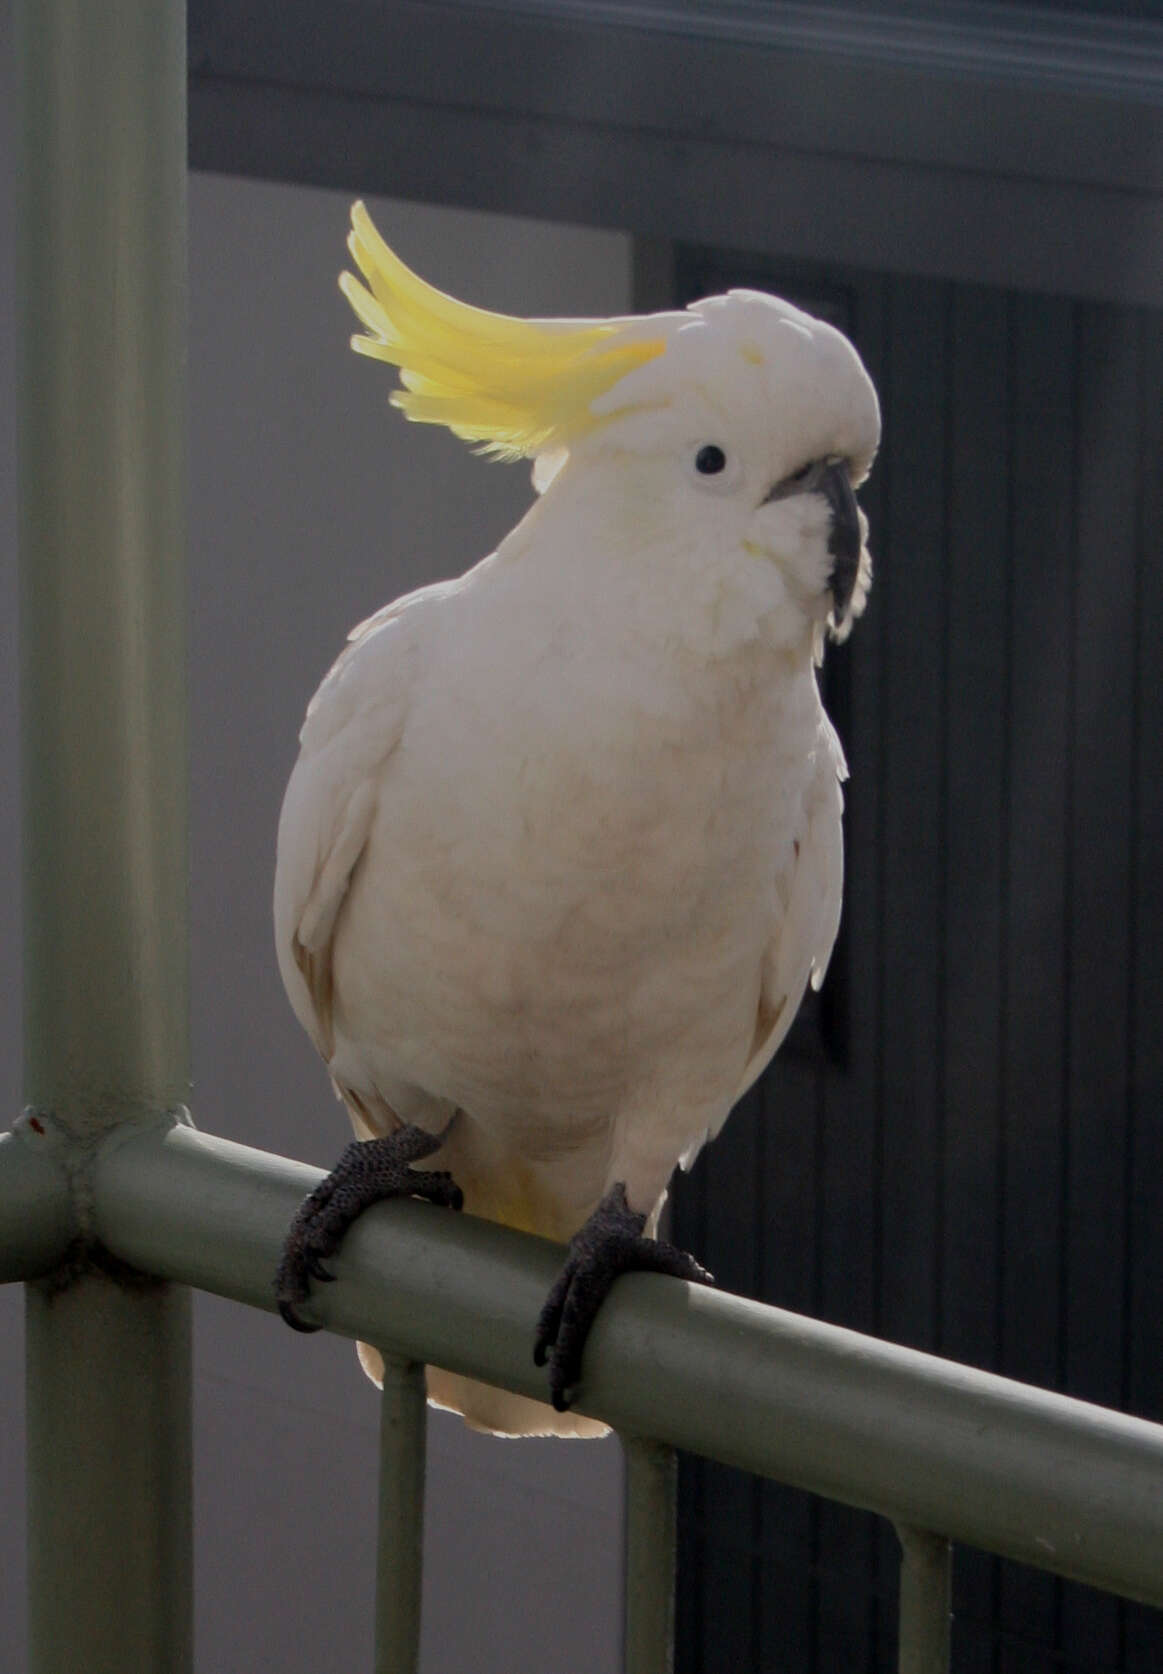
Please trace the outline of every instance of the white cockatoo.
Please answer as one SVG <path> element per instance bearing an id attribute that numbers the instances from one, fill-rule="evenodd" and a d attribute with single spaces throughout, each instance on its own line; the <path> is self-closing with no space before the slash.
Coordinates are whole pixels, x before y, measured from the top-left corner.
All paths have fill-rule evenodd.
<path id="1" fill-rule="evenodd" d="M 588 1327 L 617 1273 L 638 1266 L 706 1280 L 694 1259 L 651 1236 L 675 1164 L 688 1164 L 777 1051 L 808 985 L 823 978 L 841 908 L 843 753 L 818 695 L 816 671 L 826 634 L 841 638 L 864 605 L 871 569 L 855 495 L 879 444 L 878 399 L 858 356 L 843 334 L 776 297 L 742 289 L 653 317 L 529 321 L 473 309 L 434 290 L 400 263 L 357 204 L 349 248 L 367 284 L 346 273 L 340 283 L 365 329 L 353 347 L 401 369 L 395 405 L 505 459 L 532 458 L 537 500 L 499 547 L 462 575 L 399 598 L 358 627 L 309 706 L 279 825 L 274 907 L 279 966 L 293 1007 L 324 1060 L 359 1137 L 294 1220 L 275 1286 L 285 1317 L 306 1330 L 296 1311 L 358 1212 L 380 1197 L 415 1194 L 570 1244 L 539 1324 L 535 1358 L 548 1361 L 550 1406 L 429 1368 L 429 1398 L 496 1433 L 594 1435 L 604 1427 L 569 1410 Z M 380 1357 L 360 1347 L 373 1378 Z"/>

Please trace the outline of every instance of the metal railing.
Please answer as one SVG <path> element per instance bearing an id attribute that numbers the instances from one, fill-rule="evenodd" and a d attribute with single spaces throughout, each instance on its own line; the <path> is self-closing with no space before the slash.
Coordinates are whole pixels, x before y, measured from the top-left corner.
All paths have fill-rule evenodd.
<path id="1" fill-rule="evenodd" d="M 187 1084 L 182 520 L 185 123 L 184 9 L 178 0 L 18 0 L 22 95 L 21 534 L 26 841 L 26 1114 L 0 1142 L 0 1280 L 27 1280 L 30 1652 L 34 1674 L 190 1674 L 190 1285 L 269 1310 L 273 1270 L 291 1214 L 319 1171 L 194 1131 L 179 1109 Z M 900 1666 L 904 1674 L 940 1674 L 949 1664 L 950 1540 L 966 1543 L 1163 1607 L 1163 1428 L 741 1299 L 644 1274 L 620 1280 L 588 1344 L 583 1406 L 621 1432 L 628 1454 L 627 1674 L 663 1674 L 672 1666 L 676 1447 L 887 1516 L 901 1532 Z M 426 1361 L 539 1397 L 545 1386 L 529 1355 L 537 1312 L 561 1255 L 551 1244 L 405 1201 L 371 1210 L 354 1228 L 312 1313 L 321 1325 L 384 1349 L 376 1670 L 414 1670 L 418 1644 Z"/>
<path id="2" fill-rule="evenodd" d="M 733 1296 L 641 1273 L 622 1278 L 600 1316 L 587 1349 L 583 1410 L 610 1422 L 628 1443 L 627 1674 L 660 1674 L 672 1665 L 674 1448 L 684 1449 L 887 1517 L 901 1533 L 901 1671 L 935 1674 L 949 1666 L 950 1541 L 959 1541 L 1146 1603 L 1163 1607 L 1163 1427 Z M 545 1393 L 529 1349 L 540 1304 L 561 1258 L 556 1246 L 483 1221 L 446 1215 L 411 1201 L 383 1205 L 360 1218 L 335 1263 L 339 1281 L 314 1299 L 311 1316 L 327 1329 L 382 1346 L 389 1365 L 383 1394 L 377 1671 L 398 1674 L 414 1668 L 418 1644 L 425 1361 L 537 1397 Z M 129 1123 L 99 1143 L 87 1161 L 87 1234 L 127 1269 L 272 1310 L 271 1277 L 290 1216 L 320 1171 L 196 1131 L 180 1119 Z M 41 1114 L 0 1140 L 0 1279 L 56 1269 L 76 1236 L 67 1139 Z M 153 1336 L 153 1295 L 129 1284 L 122 1305 L 143 1313 L 136 1332 Z M 114 1484 L 118 1517 L 126 1516 L 125 1483 Z M 88 1423 L 88 1400 L 69 1416 L 73 1427 Z M 117 1664 L 174 1671 L 175 1661 Z M 55 1306 L 37 1299 L 29 1320 Z"/>

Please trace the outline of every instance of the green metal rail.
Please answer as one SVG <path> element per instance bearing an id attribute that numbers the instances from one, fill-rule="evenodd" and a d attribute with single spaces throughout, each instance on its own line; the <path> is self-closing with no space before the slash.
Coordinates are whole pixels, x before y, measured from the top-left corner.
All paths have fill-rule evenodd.
<path id="1" fill-rule="evenodd" d="M 739 1298 L 642 1273 L 621 1279 L 595 1326 L 587 1352 L 584 1410 L 608 1420 L 630 1441 L 628 1671 L 655 1674 L 669 1667 L 673 1510 L 672 1448 L 683 1448 L 886 1516 L 903 1536 L 901 1669 L 916 1674 L 948 1667 L 950 1539 L 1163 1608 L 1163 1427 Z M 483 1221 L 446 1215 L 411 1201 L 380 1206 L 360 1218 L 335 1265 L 340 1281 L 318 1293 L 311 1316 L 331 1331 L 381 1344 L 391 1356 L 383 1400 L 379 1668 L 386 1674 L 415 1666 L 424 1411 L 420 1365 L 428 1361 L 532 1395 L 544 1394 L 529 1348 L 540 1303 L 561 1257 L 556 1246 Z M 129 1124 L 98 1144 L 89 1164 L 89 1231 L 119 1261 L 164 1280 L 194 1286 L 254 1307 L 273 1308 L 271 1276 L 291 1212 L 321 1172 L 166 1120 Z M 36 1260 L 49 1269 L 69 1250 L 68 1144 L 43 1114 L 0 1141 L 0 1202 L 5 1208 L 0 1278 L 29 1277 L 30 1259 L 14 1223 L 30 1205 Z"/>
<path id="2" fill-rule="evenodd" d="M 184 5 L 143 0 L 16 0 L 19 89 L 19 414 L 25 913 L 25 1096 L 31 1108 L 53 1112 L 72 1183 L 78 1235 L 87 1230 L 87 1157 L 123 1121 L 173 1107 L 188 1090 L 184 580 L 186 166 Z M 192 1661 L 189 1294 L 172 1284 L 124 1283 L 92 1266 L 68 1283 L 29 1286 L 27 1297 L 29 1636 L 32 1670 L 164 1670 L 188 1674 Z M 60 1203 L 39 1197 L 35 1176 L 18 1170 L 41 1245 Z M 34 1253 L 15 1226 L 5 1244 L 28 1266 Z"/>
<path id="3" fill-rule="evenodd" d="M 22 100 L 21 536 L 25 753 L 28 1111 L 0 1143 L 0 1280 L 28 1283 L 30 1638 L 31 1674 L 191 1674 L 189 1285 L 269 1310 L 272 1274 L 290 1216 L 319 1171 L 194 1131 L 181 1108 L 187 1085 L 182 519 L 185 121 L 184 10 L 178 0 L 17 0 Z M 666 1674 L 672 1665 L 675 1448 L 690 1450 L 889 1517 L 902 1536 L 900 1666 L 904 1674 L 941 1674 L 949 1665 L 950 1540 L 960 1541 L 1163 1608 L 1163 1428 L 741 1299 L 645 1274 L 620 1280 L 587 1346 L 584 1406 L 622 1433 L 628 1466 L 626 1674 Z M 357 1223 L 313 1312 L 324 1327 L 384 1348 L 376 1674 L 409 1674 L 418 1655 L 426 1361 L 539 1397 L 545 1389 L 529 1353 L 539 1305 L 561 1257 L 551 1244 L 406 1201 L 377 1208 Z"/>

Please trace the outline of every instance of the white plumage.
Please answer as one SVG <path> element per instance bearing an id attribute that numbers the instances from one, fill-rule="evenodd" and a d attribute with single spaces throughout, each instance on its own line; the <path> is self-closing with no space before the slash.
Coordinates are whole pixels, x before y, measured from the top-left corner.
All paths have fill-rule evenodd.
<path id="1" fill-rule="evenodd" d="M 834 512 L 823 492 L 792 479 L 820 460 L 859 482 L 879 439 L 876 397 L 855 353 L 840 334 L 772 297 L 735 292 L 682 313 L 619 323 L 630 340 L 663 344 L 538 444 L 542 496 L 498 549 L 461 577 L 407 595 L 360 626 L 311 703 L 280 820 L 274 915 L 280 969 L 295 1011 L 322 1055 L 362 1138 L 414 1124 L 449 1136 L 430 1166 L 452 1170 L 469 1211 L 566 1241 L 619 1181 L 633 1210 L 653 1216 L 677 1161 L 687 1164 L 778 1049 L 808 982 L 822 979 L 840 919 L 843 754 L 818 697 L 815 668 L 826 626 L 842 632 L 862 605 L 870 571 L 864 546 L 841 597 L 835 583 Z M 597 1434 L 600 1425 L 432 1371 L 429 1394 L 477 1424 L 509 1433 Z"/>

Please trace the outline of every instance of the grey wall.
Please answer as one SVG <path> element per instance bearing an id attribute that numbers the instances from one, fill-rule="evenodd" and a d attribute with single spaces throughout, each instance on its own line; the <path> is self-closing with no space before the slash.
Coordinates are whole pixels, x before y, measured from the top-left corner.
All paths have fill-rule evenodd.
<path id="1" fill-rule="evenodd" d="M 190 548 L 194 1114 L 199 1127 L 328 1166 L 349 1135 L 320 1065 L 289 1013 L 275 971 L 268 916 L 276 818 L 303 708 L 350 625 L 401 590 L 467 567 L 513 523 L 531 496 L 526 471 L 483 464 L 447 435 L 408 425 L 386 404 L 391 374 L 345 348 L 352 322 L 334 282 L 343 258 L 349 195 L 196 174 L 191 181 L 191 505 Z M 206 1674 L 370 1668 L 377 1400 L 346 1342 L 295 1337 L 273 1319 L 200 1297 L 196 1314 L 197 1667 Z M 501 1442 L 471 1435 L 457 1419 L 430 1415 L 424 1672 L 603 1674 L 619 1665 L 622 1460 L 616 1443 Z M 530 313 L 619 312 L 630 304 L 630 248 L 624 237 L 382 201 L 371 206 L 385 233 L 426 277 L 483 305 Z M 0 770 L 8 793 L 0 799 L 0 1088 L 8 1113 L 19 1107 L 17 804 L 11 169 L 7 144 L 0 187 Z M 4 1415 L 0 1442 L 0 1667 L 23 1666 L 21 1298 L 12 1286 L 0 1291 Z M 0 22 L 0 77 L 9 67 L 6 12 Z"/>

